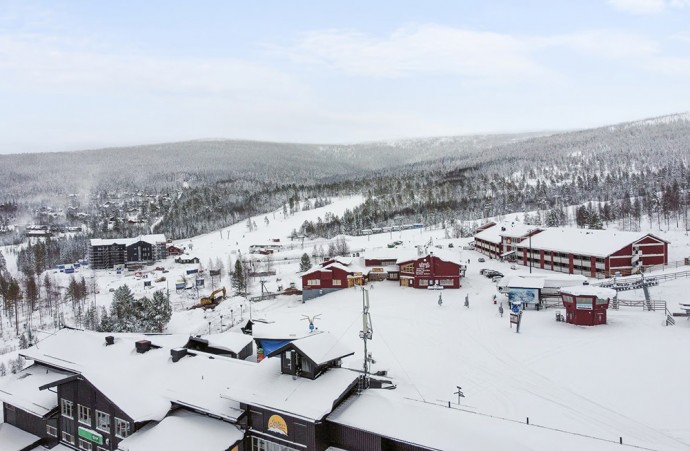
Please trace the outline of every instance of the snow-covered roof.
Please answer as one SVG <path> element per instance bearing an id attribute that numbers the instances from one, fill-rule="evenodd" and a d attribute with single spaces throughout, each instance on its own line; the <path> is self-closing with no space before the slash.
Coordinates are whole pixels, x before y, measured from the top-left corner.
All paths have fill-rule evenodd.
<path id="1" fill-rule="evenodd" d="M 342 343 L 330 333 L 326 332 L 314 332 L 303 338 L 298 339 L 273 351 L 269 356 L 275 355 L 279 353 L 287 347 L 294 346 L 317 365 L 322 365 L 328 362 L 347 356 L 354 354 L 354 352 Z"/>
<path id="2" fill-rule="evenodd" d="M 40 437 L 24 431 L 8 423 L 0 423 L 0 439 L 1 449 L 4 451 L 20 451 L 40 441 Z"/>
<path id="3" fill-rule="evenodd" d="M 563 293 L 568 294 L 575 296 L 595 296 L 601 299 L 611 299 L 615 297 L 617 293 L 616 290 L 612 289 L 589 285 L 579 285 L 575 286 L 563 287 L 559 290 Z"/>
<path id="4" fill-rule="evenodd" d="M 541 232 L 531 237 L 531 247 L 535 249 L 589 256 L 605 257 L 610 255 L 630 244 L 639 240 L 648 235 L 648 233 L 610 230 L 592 230 L 573 228 L 546 228 Z M 529 241 L 524 241 L 516 246 L 523 248 L 529 248 Z"/>
<path id="5" fill-rule="evenodd" d="M 276 339 L 293 340 L 305 337 L 310 333 L 304 325 L 298 328 L 292 323 L 287 323 L 283 322 L 277 323 L 270 323 L 254 322 L 252 326 L 252 335 L 254 339 Z"/>
<path id="6" fill-rule="evenodd" d="M 160 422 L 154 425 L 145 427 L 120 442 L 118 446 L 122 451 L 147 451 L 155 449 L 164 449 L 168 451 L 185 451 L 189 450 L 208 451 L 223 451 L 229 449 L 237 442 L 243 439 L 244 433 L 235 426 L 222 421 L 183 410 L 179 410 L 172 413 Z"/>
<path id="7" fill-rule="evenodd" d="M 525 278 L 518 276 L 516 277 L 511 277 L 505 286 L 512 288 L 526 288 L 543 289 L 545 281 L 543 278 Z"/>
<path id="8" fill-rule="evenodd" d="M 166 243 L 166 238 L 164 234 L 151 234 L 149 235 L 141 235 L 137 237 L 131 238 L 102 239 L 91 239 L 90 242 L 92 246 L 108 246 L 114 244 L 119 244 L 130 245 L 140 241 L 143 241 L 154 245 L 160 243 Z"/>
<path id="9" fill-rule="evenodd" d="M 409 253 L 410 248 L 403 247 L 399 247 L 391 248 L 386 247 L 368 250 L 367 250 L 362 254 L 364 259 L 387 260 L 396 260 L 405 254 Z M 416 249 L 411 249 L 414 253 L 416 256 Z"/>
<path id="10" fill-rule="evenodd" d="M 229 379 L 229 389 L 221 396 L 240 402 L 283 412 L 293 416 L 297 416 L 315 421 L 320 420 L 332 411 L 335 402 L 341 398 L 357 381 L 359 374 L 350 370 L 339 368 L 332 368 L 313 380 L 300 377 L 294 378 L 290 375 L 281 374 L 280 359 L 265 359 L 244 377 Z"/>
<path id="11" fill-rule="evenodd" d="M 172 402 L 188 405 L 221 417 L 235 418 L 232 410 L 240 408 L 220 399 L 219 395 L 225 388 L 227 379 L 244 372 L 253 363 L 200 353 L 193 357 L 185 357 L 178 362 L 172 363 L 169 348 L 154 348 L 144 353 L 137 353 L 134 343 L 143 337 L 139 335 L 116 334 L 114 345 L 106 346 L 104 337 L 109 334 L 63 329 L 20 353 L 25 357 L 83 375 L 93 385 L 135 421 L 160 420 L 169 412 Z M 146 337 L 156 345 L 156 336 Z"/>
<path id="12" fill-rule="evenodd" d="M 301 274 L 301 276 L 311 275 L 311 274 L 319 272 L 331 272 L 329 269 L 321 267 L 315 267 Z"/>
<path id="13" fill-rule="evenodd" d="M 415 260 L 426 258 L 432 255 L 444 261 L 457 264 L 458 265 L 462 265 L 462 260 L 459 251 L 452 251 L 445 249 L 441 249 L 434 247 L 429 247 L 420 256 L 415 249 L 414 254 L 410 253 L 399 258 L 396 262 L 398 265 Z"/>
<path id="14" fill-rule="evenodd" d="M 57 407 L 57 398 L 54 393 L 47 390 L 39 390 L 39 387 L 68 377 L 70 373 L 53 369 L 39 364 L 35 364 L 21 371 L 6 378 L 0 379 L 0 401 L 7 403 L 31 413 L 37 416 L 42 417 Z"/>
<path id="15" fill-rule="evenodd" d="M 239 332 L 235 332 L 229 331 L 229 332 L 207 335 L 202 335 L 200 338 L 207 341 L 209 347 L 230 351 L 237 354 L 245 347 L 253 342 L 252 337 Z"/>
<path id="16" fill-rule="evenodd" d="M 525 236 L 538 227 L 533 225 L 526 225 L 522 223 L 514 221 L 503 221 L 484 230 L 474 235 L 474 239 L 480 239 L 492 243 L 499 244 L 502 240 L 502 236 L 513 237 L 521 237 Z"/>
<path id="17" fill-rule="evenodd" d="M 460 449 L 483 450 L 499 450 L 518 449 L 522 450 L 553 449 L 556 443 L 559 451 L 570 451 L 587 449 L 608 450 L 620 449 L 618 442 L 607 442 L 582 435 L 566 433 L 552 429 L 531 426 L 521 422 L 506 420 L 487 415 L 406 399 L 395 391 L 385 390 L 368 390 L 359 395 L 351 397 L 341 404 L 327 419 L 331 422 L 401 440 L 405 442 L 435 449 L 451 450 Z"/>

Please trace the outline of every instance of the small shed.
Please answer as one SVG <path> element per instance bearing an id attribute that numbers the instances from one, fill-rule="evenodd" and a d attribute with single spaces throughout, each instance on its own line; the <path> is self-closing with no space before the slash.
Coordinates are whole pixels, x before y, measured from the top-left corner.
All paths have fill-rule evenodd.
<path id="1" fill-rule="evenodd" d="M 607 311 L 610 299 L 614 298 L 618 292 L 612 289 L 586 285 L 582 286 L 565 287 L 561 289 L 561 297 L 566 310 L 566 322 L 577 325 L 592 326 L 607 323 Z"/>

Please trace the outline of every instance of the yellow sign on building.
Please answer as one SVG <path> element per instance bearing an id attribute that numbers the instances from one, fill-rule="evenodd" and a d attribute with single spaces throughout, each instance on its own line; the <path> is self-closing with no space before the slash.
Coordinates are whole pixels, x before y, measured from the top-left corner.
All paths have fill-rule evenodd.
<path id="1" fill-rule="evenodd" d="M 288 430 L 287 425 L 284 419 L 278 415 L 272 415 L 268 420 L 268 431 L 278 433 L 288 436 Z"/>

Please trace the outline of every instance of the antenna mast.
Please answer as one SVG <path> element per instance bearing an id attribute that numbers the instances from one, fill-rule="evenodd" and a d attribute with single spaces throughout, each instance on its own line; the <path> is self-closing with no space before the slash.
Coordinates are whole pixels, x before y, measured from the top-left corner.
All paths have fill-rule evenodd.
<path id="1" fill-rule="evenodd" d="M 369 366 L 372 359 L 369 354 L 367 348 L 367 341 L 372 339 L 373 335 L 373 328 L 369 311 L 369 291 L 362 286 L 363 300 L 362 325 L 362 329 L 359 334 L 359 337 L 363 340 L 364 346 L 364 363 L 363 365 L 365 382 L 368 386 L 369 373 L 370 369 Z"/>

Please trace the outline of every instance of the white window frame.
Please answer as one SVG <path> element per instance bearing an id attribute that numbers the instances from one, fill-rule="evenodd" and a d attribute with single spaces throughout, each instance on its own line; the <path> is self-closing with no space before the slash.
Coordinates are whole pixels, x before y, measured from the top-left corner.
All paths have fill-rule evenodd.
<path id="1" fill-rule="evenodd" d="M 92 451 L 92 443 L 82 438 L 79 438 L 79 444 L 78 442 L 79 449 L 86 451 Z"/>
<path id="2" fill-rule="evenodd" d="M 308 279 L 307 281 L 307 285 L 310 286 L 320 286 L 320 279 Z"/>
<path id="3" fill-rule="evenodd" d="M 47 424 L 46 427 L 46 434 L 52 437 L 56 437 L 58 436 L 57 432 L 57 428 L 54 426 Z"/>
<path id="4" fill-rule="evenodd" d="M 105 432 L 109 433 L 111 424 L 110 423 L 110 415 L 104 412 L 97 410 L 96 411 L 96 429 Z M 102 428 L 100 418 L 102 417 L 106 417 L 107 419 L 107 428 Z"/>
<path id="5" fill-rule="evenodd" d="M 78 422 L 85 425 L 91 426 L 91 410 L 89 407 L 79 404 L 77 404 L 78 408 Z M 85 415 L 82 415 L 84 411 Z"/>
<path id="6" fill-rule="evenodd" d="M 63 398 L 62 400 L 61 398 L 61 412 L 62 416 L 63 416 L 70 419 L 74 419 L 73 408 L 74 404 L 73 401 L 67 400 Z M 66 412 L 66 410 L 69 410 L 69 416 Z"/>
<path id="7" fill-rule="evenodd" d="M 68 433 L 69 432 L 62 431 L 61 437 L 63 441 L 67 443 L 74 444 L 74 437 L 73 435 Z"/>
<path id="8" fill-rule="evenodd" d="M 130 424 L 129 422 L 116 417 L 115 418 L 115 436 L 119 438 L 126 438 L 129 436 L 130 432 Z M 122 435 L 120 425 L 125 423 L 126 427 L 126 431 L 125 435 Z"/>
<path id="9" fill-rule="evenodd" d="M 332 281 L 332 285 L 335 286 L 342 286 L 342 281 L 338 279 L 333 279 Z"/>

